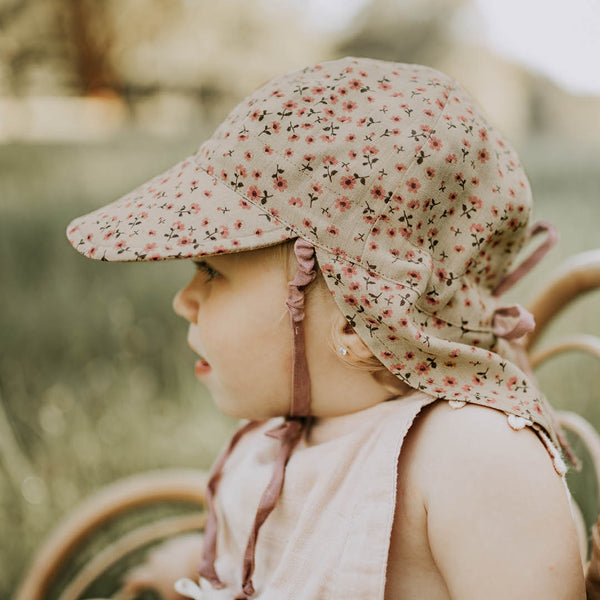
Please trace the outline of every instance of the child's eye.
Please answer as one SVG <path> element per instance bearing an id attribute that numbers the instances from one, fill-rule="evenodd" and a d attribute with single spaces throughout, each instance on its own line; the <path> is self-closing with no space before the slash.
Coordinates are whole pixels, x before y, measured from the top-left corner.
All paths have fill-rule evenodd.
<path id="1" fill-rule="evenodd" d="M 219 272 L 203 261 L 194 261 L 195 266 L 197 271 L 201 271 L 206 274 L 209 282 L 216 278 L 219 274 Z"/>

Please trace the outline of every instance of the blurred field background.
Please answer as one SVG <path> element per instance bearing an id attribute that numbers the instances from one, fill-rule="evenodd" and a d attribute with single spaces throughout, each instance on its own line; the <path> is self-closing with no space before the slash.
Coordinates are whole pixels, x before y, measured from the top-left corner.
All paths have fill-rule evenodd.
<path id="1" fill-rule="evenodd" d="M 592 92 L 573 92 L 541 72 L 496 53 L 488 46 L 480 4 L 474 0 L 312 2 L 264 0 L 145 0 L 0 0 L 0 538 L 0 598 L 8 597 L 39 542 L 62 516 L 95 489 L 129 473 L 165 466 L 208 467 L 236 424 L 218 413 L 193 372 L 194 357 L 186 344 L 187 325 L 171 311 L 172 296 L 194 271 L 187 261 L 132 264 L 91 261 L 78 255 L 66 241 L 65 228 L 71 219 L 117 198 L 194 151 L 235 103 L 269 78 L 305 64 L 350 55 L 429 64 L 456 76 L 480 101 L 492 120 L 514 142 L 530 175 L 536 201 L 535 217 L 555 222 L 562 240 L 540 267 L 509 295 L 526 305 L 560 262 L 575 253 L 600 247 L 600 95 Z M 575 353 L 540 368 L 540 382 L 554 406 L 575 410 L 600 427 L 600 366 L 590 358 Z M 600 294 L 584 297 L 560 317 L 539 345 L 570 331 L 600 334 Z M 505 10 L 516 11 L 517 4 L 508 2 Z"/>

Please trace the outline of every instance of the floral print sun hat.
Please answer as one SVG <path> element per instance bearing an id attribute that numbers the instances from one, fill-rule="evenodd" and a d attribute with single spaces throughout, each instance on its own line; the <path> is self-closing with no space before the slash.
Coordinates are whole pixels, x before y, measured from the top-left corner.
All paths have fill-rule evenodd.
<path id="1" fill-rule="evenodd" d="M 568 449 L 550 407 L 532 379 L 510 359 L 505 340 L 521 335 L 533 326 L 526 311 L 517 306 L 502 306 L 498 297 L 516 279 L 515 258 L 530 236 L 549 227 L 529 227 L 532 200 L 529 182 L 514 149 L 489 122 L 467 92 L 452 78 L 430 67 L 349 57 L 290 72 L 267 83 L 237 105 L 197 152 L 118 200 L 71 222 L 66 231 L 72 246 L 87 257 L 111 261 L 141 261 L 188 258 L 250 250 L 301 237 L 314 247 L 316 260 L 337 305 L 363 341 L 387 369 L 410 386 L 459 406 L 470 402 L 504 411 L 513 429 L 532 426 L 545 441 L 559 471 L 565 471 L 557 448 Z"/>

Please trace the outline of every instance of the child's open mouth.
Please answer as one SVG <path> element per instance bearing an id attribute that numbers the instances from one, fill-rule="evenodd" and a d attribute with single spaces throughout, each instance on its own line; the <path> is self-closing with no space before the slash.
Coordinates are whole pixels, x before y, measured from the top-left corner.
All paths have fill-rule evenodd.
<path id="1" fill-rule="evenodd" d="M 195 363 L 195 374 L 198 376 L 208 373 L 211 369 L 211 368 L 210 364 L 206 360 L 202 358 Z"/>

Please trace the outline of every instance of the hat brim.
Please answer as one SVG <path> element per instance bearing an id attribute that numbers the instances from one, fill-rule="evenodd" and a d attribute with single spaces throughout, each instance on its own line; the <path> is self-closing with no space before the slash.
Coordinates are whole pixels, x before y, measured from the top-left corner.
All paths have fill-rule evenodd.
<path id="1" fill-rule="evenodd" d="M 298 235 L 291 227 L 281 221 L 271 212 L 260 207 L 260 202 L 250 202 L 216 177 L 201 168 L 191 155 L 117 200 L 71 221 L 67 228 L 67 237 L 74 248 L 86 257 L 99 260 L 126 262 L 177 259 L 243 251 L 279 244 Z"/>

